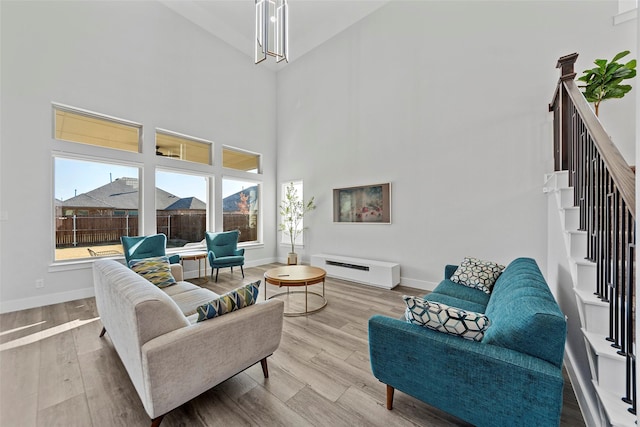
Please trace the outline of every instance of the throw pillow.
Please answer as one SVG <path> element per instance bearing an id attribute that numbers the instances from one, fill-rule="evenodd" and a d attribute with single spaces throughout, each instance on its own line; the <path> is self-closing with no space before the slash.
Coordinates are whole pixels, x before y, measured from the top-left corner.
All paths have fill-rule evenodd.
<path id="1" fill-rule="evenodd" d="M 260 279 L 258 281 L 245 285 L 222 295 L 218 298 L 198 307 L 197 310 L 199 322 L 226 314 L 254 304 L 257 300 L 259 291 Z"/>
<path id="2" fill-rule="evenodd" d="M 416 297 L 408 296 L 402 296 L 407 306 L 405 313 L 406 320 L 411 323 L 426 327 L 437 331 L 459 336 L 466 339 L 476 341 L 481 341 L 487 328 L 490 326 L 490 321 L 487 316 L 481 313 L 472 312 Z"/>
<path id="3" fill-rule="evenodd" d="M 493 286 L 505 267 L 494 262 L 486 261 L 471 257 L 465 257 L 463 261 L 451 277 L 450 281 L 481 290 L 487 294 L 490 294 Z"/>
<path id="4" fill-rule="evenodd" d="M 172 285 L 177 283 L 171 272 L 168 256 L 159 256 L 142 259 L 129 260 L 129 266 L 132 270 L 160 288 Z"/>

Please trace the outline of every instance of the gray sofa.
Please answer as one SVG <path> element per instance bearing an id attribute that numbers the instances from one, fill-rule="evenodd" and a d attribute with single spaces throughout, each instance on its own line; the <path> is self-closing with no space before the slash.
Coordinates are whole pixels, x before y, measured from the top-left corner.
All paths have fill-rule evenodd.
<path id="1" fill-rule="evenodd" d="M 256 363 L 261 362 L 264 375 L 268 378 L 267 359 L 278 347 L 281 338 L 284 303 L 280 300 L 267 300 L 204 322 L 197 322 L 196 307 L 218 297 L 214 292 L 182 281 L 182 267 L 178 264 L 171 265 L 172 273 L 179 283 L 160 289 L 128 268 L 113 260 L 99 260 L 92 264 L 97 308 L 104 327 L 101 337 L 106 332 L 127 371 L 147 413 L 152 419 L 152 426 L 158 426 L 165 414 Z"/>

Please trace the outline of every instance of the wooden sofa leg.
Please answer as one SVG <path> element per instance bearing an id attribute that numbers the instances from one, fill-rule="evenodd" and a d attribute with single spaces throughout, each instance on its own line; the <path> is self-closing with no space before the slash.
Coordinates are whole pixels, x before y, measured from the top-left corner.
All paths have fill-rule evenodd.
<path id="1" fill-rule="evenodd" d="M 242 277 L 244 278 L 245 277 L 243 267 L 241 264 L 240 268 L 241 266 Z"/>
<path id="2" fill-rule="evenodd" d="M 101 332 L 99 336 L 101 338 L 105 335 L 106 331 L 106 329 L 107 328 L 103 327 Z"/>
<path id="3" fill-rule="evenodd" d="M 216 275 L 215 280 L 216 284 L 218 280 L 218 274 L 219 270 L 220 269 L 216 268 Z"/>
<path id="4" fill-rule="evenodd" d="M 268 378 L 269 377 L 268 372 L 267 358 L 266 357 L 260 361 L 264 377 L 264 378 Z"/>
<path id="5" fill-rule="evenodd" d="M 392 410 L 393 401 L 394 393 L 394 389 L 391 385 L 386 385 L 386 406 L 388 410 Z"/>
<path id="6" fill-rule="evenodd" d="M 159 426 L 163 419 L 164 415 L 162 415 L 153 419 L 152 420 L 151 427 L 159 427 Z"/>

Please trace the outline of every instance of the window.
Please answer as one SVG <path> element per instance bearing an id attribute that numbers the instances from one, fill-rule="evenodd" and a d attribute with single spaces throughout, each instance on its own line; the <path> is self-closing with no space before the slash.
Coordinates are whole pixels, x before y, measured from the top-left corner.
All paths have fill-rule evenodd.
<path id="1" fill-rule="evenodd" d="M 210 142 L 189 137 L 167 131 L 156 130 L 156 155 L 166 157 L 174 158 L 208 165 L 212 164 L 212 160 L 211 149 L 212 145 Z"/>
<path id="2" fill-rule="evenodd" d="M 158 170 L 156 174 L 156 206 L 157 232 L 167 235 L 167 247 L 181 247 L 188 243 L 200 242 L 204 239 L 207 223 L 206 217 L 208 206 L 207 201 L 208 187 L 207 183 L 208 179 L 204 176 Z"/>
<path id="3" fill-rule="evenodd" d="M 166 234 L 168 250 L 202 242 L 206 231 L 219 228 L 221 223 L 224 230 L 241 230 L 240 242 L 253 243 L 261 241 L 260 197 L 261 193 L 261 155 L 240 149 L 218 146 L 223 158 L 214 165 L 214 143 L 209 141 L 157 128 L 154 134 L 143 136 L 143 126 L 133 122 L 63 105 L 52 103 L 53 203 L 53 261 L 62 261 L 94 257 L 123 255 L 120 237 L 159 233 Z M 214 218 L 212 199 L 216 171 L 224 170 L 227 176 L 216 184 L 223 186 L 223 194 L 216 193 L 216 203 L 222 203 L 223 218 Z M 155 173 L 155 185 L 144 185 L 143 178 L 152 179 Z M 140 212 L 145 208 L 155 208 L 155 212 Z"/>
<path id="4" fill-rule="evenodd" d="M 140 144 L 141 126 L 136 124 L 69 108 L 54 104 L 54 115 L 55 139 L 133 152 L 140 152 Z"/>
<path id="5" fill-rule="evenodd" d="M 55 247 L 55 261 L 83 258 L 94 256 L 114 255 L 123 253 L 120 241 L 121 235 L 138 235 L 138 179 L 139 171 L 137 167 L 60 157 L 54 157 Z"/>
<path id="6" fill-rule="evenodd" d="M 233 178 L 223 178 L 222 184 L 223 198 L 223 231 L 229 231 L 238 229 L 240 232 L 239 242 L 258 242 L 260 238 L 259 227 L 261 223 L 259 218 L 260 212 L 259 206 L 260 198 L 260 187 L 259 183 L 240 180 Z"/>
<path id="7" fill-rule="evenodd" d="M 284 200 L 287 193 L 287 188 L 293 184 L 293 188 L 296 200 L 303 201 L 303 181 L 291 181 L 286 183 L 282 184 L 281 189 L 281 200 Z M 294 244 L 297 245 L 302 246 L 304 241 L 303 232 L 304 227 L 303 220 L 301 220 L 297 228 L 297 229 L 301 231 L 297 235 Z M 291 245 L 291 239 L 289 234 L 285 232 L 280 232 L 281 236 L 281 243 L 284 244 Z M 282 223 L 282 216 L 280 220 Z"/>
<path id="8" fill-rule="evenodd" d="M 253 173 L 261 173 L 260 166 L 260 155 L 228 147 L 223 147 L 223 162 L 222 166 L 226 168 L 242 171 Z"/>
<path id="9" fill-rule="evenodd" d="M 617 25 L 638 18 L 638 0 L 618 0 L 618 14 L 613 17 L 614 25 Z"/>

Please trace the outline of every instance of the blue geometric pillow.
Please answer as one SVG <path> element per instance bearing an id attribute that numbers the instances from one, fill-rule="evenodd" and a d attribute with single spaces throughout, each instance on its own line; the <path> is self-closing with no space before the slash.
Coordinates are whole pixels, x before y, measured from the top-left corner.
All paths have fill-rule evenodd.
<path id="1" fill-rule="evenodd" d="M 493 286 L 505 267 L 494 262 L 486 261 L 471 257 L 465 257 L 463 261 L 450 278 L 451 281 L 473 288 L 479 289 L 485 293 L 490 295 Z"/>
<path id="2" fill-rule="evenodd" d="M 129 260 L 129 267 L 134 271 L 158 287 L 161 288 L 177 283 L 175 279 L 172 275 L 168 256 L 161 256 L 141 259 Z"/>
<path id="3" fill-rule="evenodd" d="M 420 298 L 405 295 L 403 298 L 407 306 L 405 313 L 405 317 L 408 322 L 429 328 L 437 331 L 460 336 L 466 339 L 476 341 L 481 341 L 487 328 L 490 326 L 490 321 L 486 315 L 479 313 L 464 310 L 454 307 Z"/>
<path id="4" fill-rule="evenodd" d="M 198 322 L 199 322 L 226 314 L 254 304 L 257 301 L 261 280 L 248 284 L 222 295 L 218 298 L 206 304 L 200 306 L 196 309 L 198 314 Z"/>

